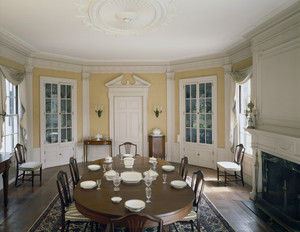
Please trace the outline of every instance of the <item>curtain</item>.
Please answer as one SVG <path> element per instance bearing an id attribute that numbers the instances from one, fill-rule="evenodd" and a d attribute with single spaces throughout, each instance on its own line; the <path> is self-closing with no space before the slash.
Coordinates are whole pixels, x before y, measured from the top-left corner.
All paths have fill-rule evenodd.
<path id="1" fill-rule="evenodd" d="M 1 76 L 1 95 L 0 102 L 1 106 L 0 110 L 1 110 L 0 114 L 4 112 L 6 108 L 5 103 L 6 98 L 5 83 L 4 79 L 5 77 L 8 81 L 14 85 L 20 85 L 24 79 L 25 77 L 25 73 L 17 70 L 0 65 Z M 24 126 L 23 117 L 23 116 L 25 112 L 24 104 L 21 102 L 25 100 L 20 97 L 24 95 L 23 93 L 25 89 L 23 88 L 19 88 L 20 98 L 21 104 L 19 112 L 20 118 L 21 134 L 20 132 L 22 142 L 26 136 L 26 127 Z M 0 122 L 0 148 L 2 147 L 3 127 L 3 125 L 4 117 L 1 117 Z M 4 78 L 2 78 L 3 75 Z"/>
<path id="2" fill-rule="evenodd" d="M 236 145 L 237 145 L 238 131 L 237 116 L 236 101 L 235 97 L 236 93 L 236 84 L 242 84 L 249 80 L 252 76 L 253 74 L 252 70 L 252 66 L 250 66 L 250 67 L 230 73 L 231 76 L 233 81 L 232 82 L 230 107 L 230 136 L 231 150 L 233 153 Z"/>

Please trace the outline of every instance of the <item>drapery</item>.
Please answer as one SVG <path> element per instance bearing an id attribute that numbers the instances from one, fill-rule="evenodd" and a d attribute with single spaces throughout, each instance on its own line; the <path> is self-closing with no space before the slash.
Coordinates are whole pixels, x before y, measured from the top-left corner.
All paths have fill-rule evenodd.
<path id="1" fill-rule="evenodd" d="M 4 78 L 5 78 L 11 83 L 14 85 L 20 85 L 24 79 L 25 77 L 25 73 L 17 70 L 0 65 L 0 69 L 1 73 L 0 74 L 1 80 L 1 84 L 0 88 L 1 88 L 0 108 L 1 114 L 5 112 L 6 108 L 5 102 L 6 98 L 6 93 L 5 88 L 6 90 L 5 82 Z M 23 116 L 25 112 L 25 109 L 23 103 L 22 104 L 23 99 L 21 98 L 24 94 L 25 88 L 20 86 L 19 91 L 20 95 L 20 101 L 21 101 L 19 113 L 20 117 L 20 121 L 21 133 L 20 132 L 22 142 L 24 142 L 26 138 L 26 128 L 25 124 L 26 124 L 23 119 Z M 0 118 L 0 149 L 2 146 L 3 128 L 3 124 L 4 118 L 2 115 Z"/>
<path id="2" fill-rule="evenodd" d="M 237 112 L 235 96 L 236 90 L 236 84 L 242 84 L 249 80 L 252 76 L 253 74 L 252 70 L 252 66 L 250 66 L 250 67 L 230 73 L 231 76 L 233 81 L 232 82 L 231 95 L 230 100 L 231 98 L 230 105 L 230 135 L 231 151 L 234 152 L 235 147 L 237 144 L 238 127 L 237 122 Z"/>

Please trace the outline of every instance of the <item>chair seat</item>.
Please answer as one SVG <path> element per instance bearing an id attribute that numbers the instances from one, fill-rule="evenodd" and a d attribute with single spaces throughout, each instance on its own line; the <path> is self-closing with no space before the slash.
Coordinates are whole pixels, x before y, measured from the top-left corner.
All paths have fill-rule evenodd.
<path id="1" fill-rule="evenodd" d="M 19 166 L 19 170 L 24 171 L 32 171 L 42 167 L 42 163 L 38 162 L 27 162 L 25 163 L 24 163 Z"/>
<path id="2" fill-rule="evenodd" d="M 65 216 L 65 220 L 68 221 L 77 221 L 86 222 L 90 222 L 91 220 L 82 215 L 77 209 L 75 205 L 75 202 L 72 202 L 66 209 Z"/>
<path id="3" fill-rule="evenodd" d="M 197 216 L 196 207 L 193 207 L 193 210 L 186 216 L 181 220 L 179 221 L 184 221 L 189 222 L 191 220 L 196 220 L 197 218 Z"/>
<path id="4" fill-rule="evenodd" d="M 217 162 L 217 166 L 220 170 L 225 171 L 241 171 L 241 166 L 233 162 Z"/>

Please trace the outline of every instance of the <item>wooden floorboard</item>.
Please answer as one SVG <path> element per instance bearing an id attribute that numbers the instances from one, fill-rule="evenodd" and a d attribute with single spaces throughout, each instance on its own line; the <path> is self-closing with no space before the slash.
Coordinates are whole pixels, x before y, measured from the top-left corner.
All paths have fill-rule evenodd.
<path id="1" fill-rule="evenodd" d="M 4 207 L 3 200 L 3 190 L 0 191 L 0 232 L 14 232 L 27 231 L 35 221 L 43 212 L 48 205 L 57 194 L 56 179 L 56 175 L 59 170 L 67 171 L 69 178 L 70 176 L 69 167 L 66 165 L 43 170 L 43 182 L 41 186 L 39 184 L 39 178 L 36 176 L 35 186 L 31 188 L 31 182 L 26 182 L 15 189 L 14 183 L 9 185 L 9 201 L 7 209 Z M 200 169 L 204 172 L 206 183 L 204 191 L 206 195 L 229 223 L 237 232 L 268 232 L 274 231 L 241 202 L 245 200 L 249 200 L 249 194 L 252 188 L 246 184 L 244 188 L 240 183 L 229 183 L 227 187 L 224 187 L 223 182 L 218 183 L 215 170 L 194 166 L 190 166 L 189 171 L 189 176 L 194 171 Z M 82 163 L 78 164 L 80 172 L 86 166 Z M 178 164 L 173 164 L 177 167 L 178 167 Z"/>

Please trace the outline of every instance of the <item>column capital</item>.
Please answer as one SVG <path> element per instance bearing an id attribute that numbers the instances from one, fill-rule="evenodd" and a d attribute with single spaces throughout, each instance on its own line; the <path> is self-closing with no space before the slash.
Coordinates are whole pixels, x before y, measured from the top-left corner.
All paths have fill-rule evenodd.
<path id="1" fill-rule="evenodd" d="M 167 80 L 172 81 L 174 80 L 175 72 L 166 72 Z"/>
<path id="2" fill-rule="evenodd" d="M 91 73 L 86 72 L 82 72 L 82 79 L 85 80 L 89 80 L 90 74 Z"/>
<path id="3" fill-rule="evenodd" d="M 224 75 L 227 76 L 231 74 L 232 70 L 232 64 L 228 64 L 223 66 L 224 70 Z"/>

